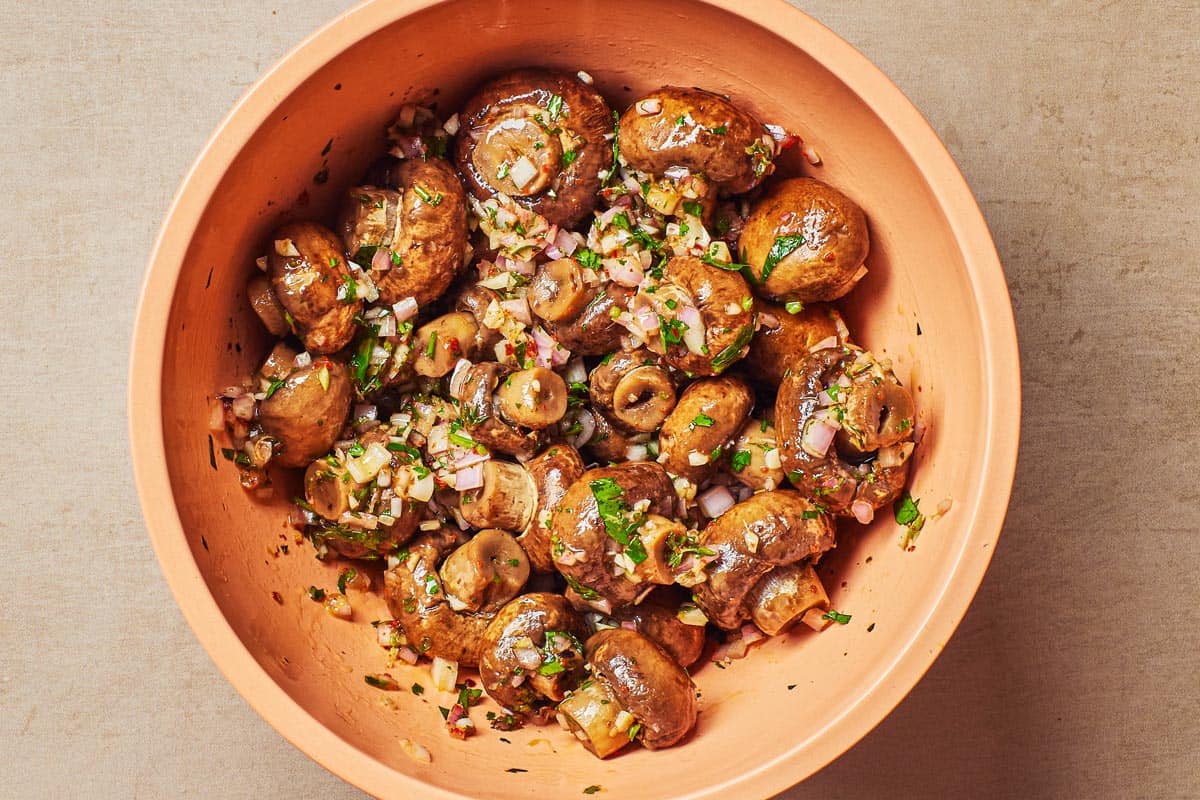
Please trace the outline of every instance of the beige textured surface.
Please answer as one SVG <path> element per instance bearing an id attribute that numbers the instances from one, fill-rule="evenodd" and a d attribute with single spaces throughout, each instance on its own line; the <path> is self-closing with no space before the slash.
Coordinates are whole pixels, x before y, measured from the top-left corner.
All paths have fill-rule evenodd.
<path id="1" fill-rule="evenodd" d="M 1025 402 L 1023 454 L 1008 524 L 991 571 L 965 623 L 927 677 L 891 717 L 851 752 L 785 797 L 1200 797 L 1200 687 L 1195 674 L 1200 643 L 1200 498 L 1194 424 L 1200 338 L 1200 166 L 1200 11 L 1195 2 L 919 2 L 900 9 L 874 2 L 797 2 L 864 51 L 908 93 L 943 137 L 977 193 L 1005 263 L 1022 341 Z M 9 404 L 0 424 L 10 454 L 1 475 L 4 602 L 0 625 L 0 797 L 360 796 L 301 755 L 255 716 L 211 665 L 179 615 L 150 552 L 131 484 L 124 425 L 125 363 L 136 292 L 158 222 L 197 148 L 237 96 L 284 51 L 348 4 L 342 0 L 302 0 L 277 7 L 245 0 L 204 3 L 93 0 L 46 7 L 9 0 L 0 6 L 0 181 L 8 211 L 0 221 L 6 289 L 0 295 L 0 385 Z"/>

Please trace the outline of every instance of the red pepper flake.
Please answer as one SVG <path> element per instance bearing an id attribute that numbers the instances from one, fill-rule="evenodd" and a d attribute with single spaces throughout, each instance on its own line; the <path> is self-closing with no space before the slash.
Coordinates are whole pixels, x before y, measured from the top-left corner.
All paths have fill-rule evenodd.
<path id="1" fill-rule="evenodd" d="M 801 142 L 800 137 L 794 134 L 788 134 L 783 140 L 779 142 L 778 147 L 780 151 L 785 150 L 798 144 Z"/>
<path id="2" fill-rule="evenodd" d="M 831 263 L 836 260 L 836 256 L 835 252 L 831 251 L 826 253 L 823 259 L 826 262 Z"/>

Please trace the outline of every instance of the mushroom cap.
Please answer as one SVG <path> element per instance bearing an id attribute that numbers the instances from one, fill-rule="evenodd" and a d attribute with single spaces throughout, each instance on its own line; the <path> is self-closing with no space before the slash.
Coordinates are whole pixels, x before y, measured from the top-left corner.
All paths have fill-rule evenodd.
<path id="1" fill-rule="evenodd" d="M 573 685 L 582 666 L 582 653 L 575 654 L 576 664 L 556 673 L 542 674 L 541 669 L 522 666 L 519 651 L 531 644 L 533 649 L 541 650 L 546 646 L 547 632 L 571 634 L 577 640 L 584 638 L 584 622 L 561 594 L 539 592 L 522 595 L 503 606 L 484 632 L 479 671 L 483 687 L 491 698 L 514 713 L 526 713 L 531 710 L 539 695 L 556 702 L 561 700 L 568 686 Z M 525 676 L 518 686 L 513 686 L 514 676 Z"/>
<path id="2" fill-rule="evenodd" d="M 648 749 L 667 748 L 681 741 L 694 726 L 697 715 L 696 689 L 688 675 L 663 649 L 642 634 L 621 628 L 600 631 L 587 641 L 588 660 L 595 678 L 605 683 L 622 707 L 635 717 L 641 725 L 640 738 Z"/>

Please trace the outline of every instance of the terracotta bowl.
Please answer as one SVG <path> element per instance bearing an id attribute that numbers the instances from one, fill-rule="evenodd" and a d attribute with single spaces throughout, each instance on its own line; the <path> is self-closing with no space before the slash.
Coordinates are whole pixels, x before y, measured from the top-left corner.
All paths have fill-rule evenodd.
<path id="1" fill-rule="evenodd" d="M 258 712 L 294 744 L 341 777 L 374 794 L 505 798 L 570 797 L 598 784 L 612 797 L 763 797 L 799 782 L 846 750 L 891 711 L 929 667 L 962 617 L 987 567 L 1003 521 L 1015 467 L 1019 419 L 1019 379 L 1015 331 L 1003 274 L 983 218 L 955 164 L 919 113 L 875 67 L 827 29 L 780 1 L 544 0 L 533 6 L 489 0 L 378 2 L 358 6 L 310 38 L 258 82 L 216 131 L 178 192 L 149 265 L 137 320 L 130 377 L 130 426 L 138 489 L 155 550 L 185 616 L 218 666 Z M 818 168 L 785 161 L 786 171 L 811 173 L 849 193 L 868 213 L 873 241 L 869 275 L 844 306 L 859 341 L 891 357 L 913 389 L 927 430 L 916 460 L 912 490 L 928 513 L 950 498 L 950 513 L 928 524 L 912 552 L 900 549 L 901 529 L 885 512 L 868 529 L 844 524 L 839 546 L 824 568 L 835 607 L 854 618 L 821 634 L 798 631 L 771 641 L 723 671 L 708 665 L 695 672 L 704 711 L 691 741 L 668 752 L 638 750 L 600 762 L 554 726 L 501 734 L 487 728 L 466 743 L 447 737 L 425 669 L 394 669 L 404 687 L 420 679 L 429 689 L 423 697 L 371 688 L 363 675 L 386 668 L 368 622 L 387 616 L 382 601 L 357 600 L 354 621 L 335 620 L 305 596 L 308 585 L 333 587 L 337 566 L 323 565 L 284 528 L 290 490 L 285 481 L 273 503 L 247 497 L 208 432 L 209 397 L 256 366 L 269 345 L 244 298 L 244 286 L 271 230 L 284 218 L 327 216 L 337 197 L 383 148 L 383 128 L 406 99 L 436 99 L 441 109 L 453 109 L 480 79 L 505 68 L 533 64 L 588 70 L 616 107 L 660 84 L 698 85 L 730 95 L 761 117 L 800 132 L 824 160 Z M 403 737 L 427 746 L 433 763 L 417 763 L 400 746 Z"/>

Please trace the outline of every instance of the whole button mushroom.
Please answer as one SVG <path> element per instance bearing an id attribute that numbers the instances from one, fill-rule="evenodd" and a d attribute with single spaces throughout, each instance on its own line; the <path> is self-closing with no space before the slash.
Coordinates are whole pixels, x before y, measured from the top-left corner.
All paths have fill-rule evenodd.
<path id="1" fill-rule="evenodd" d="M 568 688 L 577 684 L 584 664 L 584 653 L 580 640 L 584 631 L 583 621 L 560 594 L 530 593 L 516 598 L 502 608 L 486 629 L 479 669 L 482 686 L 489 696 L 503 707 L 518 715 L 528 715 L 543 699 L 556 703 L 563 699 Z"/>
<path id="2" fill-rule="evenodd" d="M 747 599 L 761 579 L 777 566 L 795 564 L 822 554 L 836 544 L 834 527 L 828 516 L 797 492 L 786 490 L 758 493 L 737 504 L 715 519 L 700 533 L 699 544 L 716 555 L 705 568 L 707 579 L 693 587 L 693 600 L 712 623 L 725 630 L 735 630 L 748 615 Z"/>
<path id="3" fill-rule="evenodd" d="M 658 429 L 676 404 L 675 387 L 668 370 L 660 364 L 657 356 L 644 348 L 639 350 L 618 352 L 595 368 L 589 376 L 589 395 L 594 407 L 599 409 L 617 425 L 632 433 L 649 433 Z"/>
<path id="4" fill-rule="evenodd" d="M 614 626 L 634 630 L 648 638 L 660 647 L 677 663 L 686 668 L 695 663 L 700 657 L 705 645 L 705 626 L 685 623 L 679 616 L 679 603 L 667 600 L 666 589 L 660 589 L 653 592 L 639 604 L 616 609 L 608 619 Z"/>
<path id="5" fill-rule="evenodd" d="M 514 421 L 502 417 L 496 391 L 501 383 L 515 371 L 511 367 L 494 362 L 477 363 L 465 370 L 457 396 L 461 404 L 460 418 L 473 439 L 491 449 L 521 458 L 529 458 L 539 450 L 545 439 L 542 428 L 523 431 Z M 566 390 L 563 384 L 563 395 L 565 399 Z"/>
<path id="6" fill-rule="evenodd" d="M 429 377 L 442 377 L 450 373 L 461 358 L 472 359 L 479 352 L 479 326 L 471 313 L 456 311 L 438 317 L 417 329 L 413 347 L 415 357 L 413 368 L 417 375 Z"/>
<path id="7" fill-rule="evenodd" d="M 288 467 L 307 467 L 314 459 L 327 453 L 337 439 L 349 412 L 353 394 L 348 371 L 342 363 L 328 357 L 320 357 L 303 367 L 292 366 L 284 376 L 275 376 L 282 381 L 259 405 L 259 419 L 264 431 L 278 441 L 273 460 L 277 465 Z"/>
<path id="8" fill-rule="evenodd" d="M 455 611 L 472 611 L 495 610 L 519 594 L 529 577 L 530 569 L 528 560 L 522 548 L 511 535 L 501 530 L 487 529 L 479 532 L 447 556 L 439 571 L 443 590 L 447 601 Z"/>
<path id="9" fill-rule="evenodd" d="M 807 496 L 833 514 L 854 517 L 864 524 L 871 521 L 875 510 L 897 499 L 907 479 L 913 447 L 914 409 L 911 394 L 900 383 L 890 368 L 868 352 L 849 345 L 812 352 L 796 363 L 778 388 L 775 416 L 782 465 L 792 483 Z"/>
<path id="10" fill-rule="evenodd" d="M 385 219 L 377 226 L 359 221 L 352 227 L 342 222 L 349 252 L 358 253 L 362 247 L 377 247 L 370 262 L 370 276 L 376 285 L 383 303 L 392 304 L 411 296 L 422 306 L 440 298 L 463 269 L 467 245 L 466 200 L 461 184 L 452 166 L 440 158 L 405 160 L 396 170 L 397 192 L 384 195 L 365 208 L 361 201 L 361 187 L 350 191 L 343 217 L 361 220 L 362 214 L 379 211 L 373 208 L 374 202 L 397 204 L 392 212 L 394 220 Z"/>
<path id="11" fill-rule="evenodd" d="M 553 511 L 560 503 L 570 486 L 583 475 L 585 468 L 583 461 L 576 449 L 566 444 L 554 444 L 524 464 L 524 468 L 531 479 L 534 491 L 533 506 L 529 519 L 518 539 L 527 554 L 533 569 L 545 573 L 556 573 L 551 553 L 551 528 Z"/>
<path id="12" fill-rule="evenodd" d="M 595 293 L 583 269 L 574 258 L 563 258 L 547 262 L 539 266 L 529 286 L 528 297 L 530 308 L 533 314 L 548 322 L 563 322 L 579 315 Z"/>
<path id="13" fill-rule="evenodd" d="M 705 376 L 720 374 L 745 355 L 755 333 L 756 318 L 751 299 L 751 290 L 741 274 L 707 264 L 693 256 L 675 256 L 666 263 L 662 285 L 647 301 L 661 320 L 663 335 L 651 340 L 650 347 L 658 349 L 664 348 L 667 363 L 689 375 Z"/>
<path id="14" fill-rule="evenodd" d="M 275 232 L 268 258 L 270 288 L 286 313 L 291 326 L 309 351 L 316 354 L 326 354 L 335 352 L 349 343 L 355 332 L 354 318 L 362 311 L 362 301 L 348 288 L 355 285 L 340 242 L 332 231 L 313 221 L 286 224 Z"/>
<path id="15" fill-rule="evenodd" d="M 537 487 L 525 466 L 507 461 L 492 459 L 483 464 L 482 486 L 462 493 L 460 501 L 460 511 L 467 522 L 477 528 L 497 528 L 508 531 L 519 532 L 525 529 L 532 519 L 537 502 Z"/>
<path id="16" fill-rule="evenodd" d="M 456 612 L 446 598 L 437 568 L 438 561 L 460 541 L 449 529 L 443 528 L 436 531 L 421 535 L 411 541 L 398 563 L 385 572 L 384 595 L 389 610 L 403 630 L 407 639 L 419 653 L 468 666 L 478 666 L 484 643 L 484 632 L 495 614 L 494 610 L 478 612 Z"/>
<path id="17" fill-rule="evenodd" d="M 601 184 L 599 174 L 611 160 L 611 146 L 607 139 L 613 130 L 611 111 L 600 93 L 569 73 L 524 68 L 485 82 L 462 107 L 454 158 L 473 195 L 482 201 L 500 192 L 555 224 L 569 229 L 593 211 Z"/>
<path id="18" fill-rule="evenodd" d="M 590 289 L 587 303 L 579 313 L 572 317 L 559 321 L 546 323 L 545 329 L 560 345 L 574 354 L 596 356 L 605 355 L 621 348 L 621 338 L 629 331 L 614 320 L 614 309 L 618 313 L 626 308 L 633 294 L 629 289 L 610 282 L 597 289 Z"/>
<path id="19" fill-rule="evenodd" d="M 760 300 L 756 304 L 761 325 L 752 340 L 744 364 L 747 373 L 758 383 L 773 390 L 777 387 L 792 364 L 812 350 L 842 345 L 850 339 L 849 331 L 841 315 L 834 306 L 823 303 L 804 304 L 801 310 L 792 314 L 783 306 Z"/>
<path id="20" fill-rule="evenodd" d="M 649 93 L 633 103 L 620 118 L 618 130 L 621 154 L 630 166 L 656 176 L 666 175 L 674 167 L 703 175 L 728 193 L 737 194 L 748 191 L 773 171 L 774 142 L 760 122 L 724 97 L 701 89 L 666 86 Z"/>
<path id="21" fill-rule="evenodd" d="M 672 583 L 673 577 L 665 566 L 666 538 L 680 526 L 667 518 L 673 514 L 676 497 L 671 479 L 659 465 L 651 462 L 632 462 L 587 471 L 569 488 L 552 515 L 552 555 L 555 566 L 578 597 L 598 610 L 605 611 L 633 602 L 657 583 Z"/>
<path id="22" fill-rule="evenodd" d="M 811 178 L 794 178 L 777 182 L 757 203 L 744 225 L 739 244 L 745 260 L 764 295 L 782 301 L 833 301 L 847 294 L 867 272 L 863 264 L 869 252 L 869 236 L 865 215 L 855 203 L 833 187 Z"/>
<path id="23" fill-rule="evenodd" d="M 672 660 L 668 654 L 646 637 L 633 631 L 617 628 L 598 632 L 587 641 L 587 652 L 592 678 L 582 684 L 558 706 L 559 723 L 567 726 L 588 749 L 600 758 L 609 756 L 636 740 L 650 750 L 667 748 L 681 742 L 695 725 L 697 714 L 696 688 L 684 669 Z"/>
<path id="24" fill-rule="evenodd" d="M 561 420 L 566 411 L 568 402 L 567 387 L 561 376 L 542 366 L 511 372 L 497 387 L 495 393 L 495 405 L 502 417 L 516 425 L 531 429 L 540 430 L 547 428 Z"/>
<path id="25" fill-rule="evenodd" d="M 754 395 L 744 380 L 733 375 L 697 380 L 686 388 L 674 409 L 663 423 L 659 437 L 660 461 L 670 473 L 687 478 L 691 483 L 699 485 L 716 469 L 716 460 L 739 433 L 753 406 Z"/>

